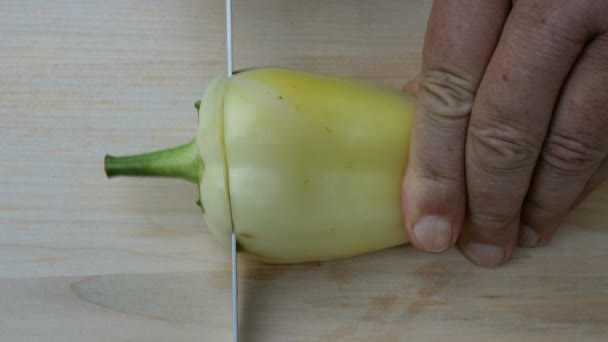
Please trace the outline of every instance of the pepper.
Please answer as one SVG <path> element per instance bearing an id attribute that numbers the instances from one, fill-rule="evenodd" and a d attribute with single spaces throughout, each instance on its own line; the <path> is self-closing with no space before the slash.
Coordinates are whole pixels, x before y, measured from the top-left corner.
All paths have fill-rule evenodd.
<path id="1" fill-rule="evenodd" d="M 105 156 L 105 172 L 108 177 L 129 176 L 175 177 L 197 184 L 200 199 L 197 203 L 202 209 L 206 226 L 218 241 L 228 247 L 233 223 L 240 250 L 259 261 L 269 263 L 294 263 L 335 260 L 372 252 L 408 243 L 401 213 L 401 180 L 407 163 L 414 106 L 413 98 L 395 89 L 367 81 L 283 68 L 264 67 L 243 70 L 229 77 L 222 75 L 212 80 L 202 97 L 195 105 L 198 112 L 198 129 L 195 137 L 184 145 L 160 151 L 131 156 Z"/>

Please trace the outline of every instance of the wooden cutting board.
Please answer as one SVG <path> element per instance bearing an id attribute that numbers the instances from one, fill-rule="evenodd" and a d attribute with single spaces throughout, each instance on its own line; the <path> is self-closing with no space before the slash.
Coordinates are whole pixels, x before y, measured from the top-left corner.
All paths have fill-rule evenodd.
<path id="1" fill-rule="evenodd" d="M 199 99 L 211 78 L 225 70 L 223 1 L 210 0 L 184 1 L 78 1 L 4 0 L 0 14 L 0 341 L 230 341 L 231 335 L 230 261 L 228 251 L 221 249 L 205 229 L 196 201 L 195 187 L 173 180 L 124 179 L 106 180 L 102 167 L 104 154 L 130 154 L 185 143 L 195 132 L 194 102 Z M 298 266 L 266 266 L 240 259 L 242 341 L 601 341 L 608 337 L 608 186 L 603 186 L 569 217 L 550 248 L 518 251 L 509 265 L 490 271 L 472 266 L 455 249 L 439 256 L 423 254 L 405 246 L 346 260 Z M 266 1 L 234 1 L 235 67 L 278 65 L 371 80 L 398 87 L 414 76 L 420 63 L 420 50 L 431 1 Z"/>

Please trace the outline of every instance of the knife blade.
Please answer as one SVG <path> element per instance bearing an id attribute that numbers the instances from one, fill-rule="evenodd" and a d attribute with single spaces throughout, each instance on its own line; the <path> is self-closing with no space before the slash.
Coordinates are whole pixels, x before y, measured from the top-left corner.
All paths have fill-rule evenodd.
<path id="1" fill-rule="evenodd" d="M 232 274 L 232 300 L 233 322 L 233 341 L 238 342 L 239 338 L 238 309 L 238 278 L 237 251 L 236 238 L 233 219 L 232 218 L 232 210 L 230 207 L 231 219 L 231 258 L 232 264 L 231 268 Z M 233 74 L 233 55 L 232 50 L 233 50 L 232 27 L 232 4 L 231 0 L 226 0 L 226 40 L 227 62 L 227 74 L 230 78 Z"/>

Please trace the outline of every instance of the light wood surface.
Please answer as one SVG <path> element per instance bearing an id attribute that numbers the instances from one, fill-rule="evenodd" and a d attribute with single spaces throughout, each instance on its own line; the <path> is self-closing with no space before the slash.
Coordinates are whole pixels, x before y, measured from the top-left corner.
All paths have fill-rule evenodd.
<path id="1" fill-rule="evenodd" d="M 136 153 L 185 143 L 195 132 L 194 102 L 200 97 L 210 79 L 225 69 L 223 0 L 184 1 L 41 1 L 3 0 L 0 15 L 0 341 L 231 341 L 230 259 L 228 251 L 221 249 L 206 230 L 196 205 L 196 188 L 181 181 L 125 178 L 108 181 L 103 172 L 103 155 Z M 319 264 L 275 267 L 240 260 L 241 318 L 243 341 L 598 341 L 608 337 L 608 186 L 603 186 L 570 216 L 549 248 L 517 251 L 511 264 L 495 270 L 480 269 L 467 262 L 455 249 L 441 255 L 426 255 L 406 246 L 346 260 Z M 235 68 L 278 65 L 367 79 L 399 87 L 416 74 L 430 1 L 324 1 L 234 1 Z"/>

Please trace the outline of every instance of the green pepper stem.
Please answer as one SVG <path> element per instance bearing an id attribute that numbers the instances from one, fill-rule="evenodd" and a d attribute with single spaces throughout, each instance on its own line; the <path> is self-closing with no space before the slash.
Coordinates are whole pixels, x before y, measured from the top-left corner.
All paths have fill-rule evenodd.
<path id="1" fill-rule="evenodd" d="M 175 178 L 179 178 L 194 183 L 198 183 L 202 166 L 202 162 L 198 156 L 196 142 L 193 140 L 189 143 L 172 148 L 143 154 L 121 157 L 106 155 L 104 159 L 104 167 L 107 178 L 122 176 L 158 177 Z"/>

